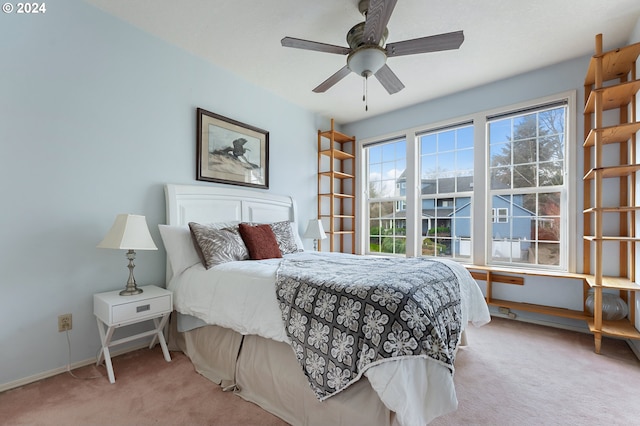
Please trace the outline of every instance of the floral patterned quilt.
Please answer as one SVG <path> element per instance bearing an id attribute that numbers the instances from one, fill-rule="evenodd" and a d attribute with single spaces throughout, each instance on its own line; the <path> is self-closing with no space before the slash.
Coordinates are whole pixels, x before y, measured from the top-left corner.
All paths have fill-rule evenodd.
<path id="1" fill-rule="evenodd" d="M 380 258 L 352 256 L 309 261 L 284 259 L 278 269 L 276 283 L 277 296 L 291 345 L 318 399 L 323 400 L 339 392 L 358 380 L 367 368 L 380 363 L 406 357 L 428 357 L 445 365 L 453 372 L 455 350 L 461 337 L 461 304 L 459 283 L 453 271 L 441 262 L 420 258 Z"/>

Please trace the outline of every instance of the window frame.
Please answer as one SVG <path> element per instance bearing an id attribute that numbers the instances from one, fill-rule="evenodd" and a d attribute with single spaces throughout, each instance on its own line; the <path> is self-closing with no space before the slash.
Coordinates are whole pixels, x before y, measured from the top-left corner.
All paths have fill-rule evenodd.
<path id="1" fill-rule="evenodd" d="M 560 221 L 564 224 L 560 237 L 560 244 L 567 246 L 557 265 L 547 265 L 499 261 L 494 261 L 491 256 L 493 239 L 492 229 L 495 224 L 509 222 L 499 222 L 499 215 L 496 210 L 495 222 L 490 220 L 486 221 L 485 239 L 486 243 L 484 260 L 486 265 L 541 270 L 576 272 L 576 260 L 579 256 L 576 240 L 578 226 L 577 221 L 568 220 L 573 213 L 577 212 L 577 165 L 576 102 L 576 91 L 570 91 L 493 110 L 486 113 L 484 126 L 486 135 L 484 143 L 486 148 L 484 168 L 487 172 L 485 178 L 485 201 L 487 208 L 493 207 L 492 197 L 496 195 L 512 195 L 528 193 L 561 192 L 561 204 L 566 207 L 561 211 Z M 491 159 L 488 151 L 490 146 L 489 123 L 493 121 L 500 116 L 508 117 L 527 112 L 532 113 L 539 112 L 552 105 L 562 103 L 566 104 L 565 131 L 565 157 L 563 185 L 553 186 L 541 186 L 491 190 L 490 163 Z M 582 215 L 578 215 L 578 220 L 582 219 Z"/>
<path id="2" fill-rule="evenodd" d="M 407 156 L 409 143 L 404 134 L 396 134 L 380 139 L 378 138 L 366 144 L 358 143 L 358 152 L 357 157 L 361 159 L 357 164 L 357 174 L 364 177 L 357 180 L 358 189 L 358 193 L 362 194 L 361 200 L 356 203 L 356 225 L 361 237 L 356 243 L 356 252 L 371 255 L 396 256 L 403 256 L 407 257 L 409 252 L 409 234 L 411 215 L 408 209 L 406 211 L 405 224 L 405 235 L 399 236 L 405 240 L 405 253 L 388 253 L 374 252 L 370 251 L 370 234 L 369 234 L 371 218 L 369 204 L 372 203 L 384 203 L 391 202 L 397 210 L 404 203 L 405 207 L 408 205 L 409 193 L 411 186 L 407 184 L 409 181 L 409 176 L 407 176 L 405 192 L 405 196 L 397 195 L 389 197 L 368 198 L 369 192 L 369 152 L 367 148 L 400 142 L 404 142 L 405 148 L 405 155 L 406 171 L 410 170 L 409 163 Z M 402 186 L 395 182 L 394 187 L 400 192 Z M 395 240 L 396 236 L 394 233 L 393 237 Z M 366 185 L 362 184 L 366 181 Z"/>
<path id="3" fill-rule="evenodd" d="M 489 184 L 488 130 L 487 124 L 490 117 L 512 113 L 522 110 L 543 106 L 550 103 L 566 101 L 567 107 L 564 180 L 566 184 L 566 215 L 572 215 L 572 221 L 566 221 L 561 240 L 567 247 L 566 263 L 557 268 L 547 265 L 532 265 L 531 269 L 575 272 L 577 267 L 577 259 L 581 259 L 581 245 L 577 242 L 578 231 L 582 226 L 582 215 L 573 216 L 577 212 L 578 184 L 581 180 L 577 167 L 578 158 L 577 141 L 577 94 L 575 89 L 500 107 L 400 130 L 393 133 L 357 140 L 357 174 L 364 177 L 357 180 L 357 193 L 362 195 L 356 203 L 356 222 L 359 237 L 356 246 L 356 253 L 377 254 L 368 252 L 366 244 L 368 233 L 366 226 L 369 221 L 367 210 L 366 188 L 368 179 L 365 173 L 367 157 L 364 153 L 367 146 L 377 143 L 405 138 L 407 150 L 406 193 L 407 206 L 406 231 L 406 257 L 416 257 L 421 255 L 420 247 L 419 216 L 415 205 L 411 208 L 411 200 L 420 200 L 419 175 L 419 144 L 418 135 L 441 128 L 472 122 L 474 138 L 474 168 L 473 205 L 471 223 L 472 253 L 469 263 L 481 266 L 490 265 L 491 245 L 491 193 Z M 522 269 L 523 265 L 519 264 L 513 268 Z M 510 267 L 503 263 L 501 267 Z"/>
<path id="4" fill-rule="evenodd" d="M 464 263 L 471 263 L 473 258 L 473 249 L 468 256 L 462 254 L 462 249 L 455 251 L 456 239 L 462 246 L 462 241 L 469 241 L 469 248 L 473 243 L 473 218 L 474 198 L 475 194 L 473 180 L 470 185 L 470 190 L 460 190 L 457 172 L 468 171 L 468 168 L 459 169 L 455 167 L 448 172 L 453 172 L 454 184 L 451 192 L 439 192 L 441 185 L 437 184 L 438 189 L 432 193 L 422 194 L 423 158 L 435 155 L 436 159 L 442 154 L 453 154 L 455 158 L 467 151 L 475 152 L 475 128 L 473 120 L 457 120 L 447 125 L 435 127 L 417 133 L 415 143 L 419 158 L 417 171 L 419 176 L 418 187 L 418 211 L 421 215 L 425 200 L 433 200 L 436 214 L 440 208 L 451 207 L 454 215 L 451 224 L 450 230 L 454 235 L 438 237 L 439 221 L 444 218 L 438 215 L 434 218 L 435 222 L 436 233 L 433 238 L 435 244 L 450 245 L 450 253 L 437 254 L 433 257 L 446 258 Z M 456 132 L 456 143 L 454 147 L 449 146 L 441 152 L 439 142 L 435 150 L 427 153 L 422 152 L 423 144 L 423 137 L 433 135 L 439 141 L 442 134 L 452 131 L 464 133 L 467 128 L 471 128 L 472 146 L 459 146 L 458 142 L 464 139 L 459 139 L 460 134 Z M 468 198 L 471 208 L 469 216 L 455 216 L 457 200 Z M 469 237 L 456 236 L 458 220 L 469 220 Z M 422 222 L 416 231 L 419 236 L 420 245 L 418 249 L 421 256 L 423 252 L 422 242 L 427 237 L 422 232 Z M 440 176 L 437 181 L 441 181 Z"/>

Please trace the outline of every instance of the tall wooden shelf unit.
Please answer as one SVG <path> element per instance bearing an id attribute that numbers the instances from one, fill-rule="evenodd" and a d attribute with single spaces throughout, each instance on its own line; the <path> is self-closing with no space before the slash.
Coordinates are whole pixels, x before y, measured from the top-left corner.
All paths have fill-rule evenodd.
<path id="1" fill-rule="evenodd" d="M 635 245 L 640 241 L 635 228 L 636 217 L 640 207 L 636 200 L 636 174 L 640 169 L 636 161 L 636 145 L 637 133 L 640 129 L 640 122 L 636 121 L 636 95 L 640 89 L 640 81 L 636 76 L 636 62 L 640 52 L 640 42 L 603 53 L 602 37 L 600 33 L 595 39 L 595 54 L 592 58 L 585 79 L 584 140 L 584 273 L 588 275 L 586 279 L 594 294 L 594 316 L 589 321 L 589 327 L 594 336 L 596 353 L 600 353 L 602 336 L 632 339 L 640 339 L 640 333 L 635 327 L 635 294 L 640 291 L 640 286 L 635 283 Z M 629 308 L 628 318 L 616 321 L 603 321 L 603 290 L 618 292 Z M 611 260 L 618 257 L 617 272 L 611 272 L 616 266 Z M 616 199 L 611 195 L 616 187 L 620 189 Z"/>
<path id="2" fill-rule="evenodd" d="M 333 118 L 331 120 L 331 129 L 326 131 L 318 130 L 318 218 L 322 221 L 329 244 L 329 251 L 335 251 L 355 253 L 355 137 L 345 135 L 335 130 Z M 318 243 L 318 250 L 322 250 L 322 242 L 321 239 Z"/>

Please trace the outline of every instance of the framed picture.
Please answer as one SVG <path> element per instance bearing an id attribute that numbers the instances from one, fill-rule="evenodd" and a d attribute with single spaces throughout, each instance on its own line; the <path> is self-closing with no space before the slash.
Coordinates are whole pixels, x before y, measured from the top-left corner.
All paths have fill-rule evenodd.
<path id="1" fill-rule="evenodd" d="M 269 132 L 202 109 L 197 108 L 197 180 L 245 186 L 268 189 L 268 157 Z"/>

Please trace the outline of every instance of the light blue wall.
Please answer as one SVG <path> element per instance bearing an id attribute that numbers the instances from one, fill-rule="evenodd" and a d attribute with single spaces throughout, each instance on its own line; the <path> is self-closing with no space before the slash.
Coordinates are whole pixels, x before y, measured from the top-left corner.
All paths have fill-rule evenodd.
<path id="1" fill-rule="evenodd" d="M 195 184 L 195 108 L 201 107 L 270 132 L 270 192 L 291 194 L 297 199 L 302 225 L 316 213 L 316 137 L 318 128 L 328 128 L 329 122 L 163 41 L 142 32 L 78 0 L 47 3 L 47 14 L 36 16 L 0 14 L 0 252 L 1 319 L 0 338 L 0 386 L 66 366 L 67 360 L 66 334 L 57 332 L 57 315 L 69 312 L 73 314 L 72 363 L 95 357 L 99 344 L 97 328 L 92 312 L 92 293 L 122 288 L 128 275 L 124 251 L 96 249 L 118 213 L 145 214 L 159 251 L 137 253 L 136 276 L 139 285 L 164 284 L 165 254 L 156 224 L 165 222 L 163 183 Z"/>
<path id="2" fill-rule="evenodd" d="M 348 134 L 353 134 L 360 140 L 396 132 L 400 130 L 421 126 L 496 108 L 502 107 L 574 89 L 578 91 L 577 105 L 583 105 L 583 96 L 582 91 L 584 75 L 590 57 L 582 57 L 528 73 L 454 94 L 446 97 L 433 100 L 395 111 L 344 125 L 342 130 Z M 581 121 L 577 127 L 582 128 Z"/>

